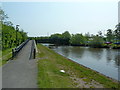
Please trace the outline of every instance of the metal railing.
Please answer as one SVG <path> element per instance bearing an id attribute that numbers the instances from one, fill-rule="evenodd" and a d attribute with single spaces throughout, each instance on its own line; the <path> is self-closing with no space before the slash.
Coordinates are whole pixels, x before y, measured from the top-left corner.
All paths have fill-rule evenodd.
<path id="1" fill-rule="evenodd" d="M 18 46 L 16 48 L 12 49 L 12 60 L 15 56 L 16 58 L 16 56 L 23 47 L 28 43 L 29 39 L 27 39 L 27 40 Z"/>

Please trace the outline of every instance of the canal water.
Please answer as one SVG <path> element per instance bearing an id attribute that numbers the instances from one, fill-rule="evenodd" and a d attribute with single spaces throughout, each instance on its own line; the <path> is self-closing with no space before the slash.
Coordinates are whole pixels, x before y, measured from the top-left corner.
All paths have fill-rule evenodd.
<path id="1" fill-rule="evenodd" d="M 76 62 L 90 68 L 107 76 L 120 81 L 119 74 L 118 72 L 120 71 L 120 50 L 118 49 L 113 49 L 97 48 L 82 47 L 68 46 L 57 46 L 59 47 L 52 46 L 52 49 L 56 52 Z M 47 43 L 46 45 L 48 46 Z"/>

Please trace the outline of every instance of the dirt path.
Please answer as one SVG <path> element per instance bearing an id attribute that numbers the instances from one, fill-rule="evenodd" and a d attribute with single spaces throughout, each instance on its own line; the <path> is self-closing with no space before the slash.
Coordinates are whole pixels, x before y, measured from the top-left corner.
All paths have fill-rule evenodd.
<path id="1" fill-rule="evenodd" d="M 25 47 L 21 50 L 16 59 L 17 60 L 13 60 L 6 64 L 2 67 L 2 87 L 5 88 L 37 88 L 37 65 L 35 60 L 29 60 L 31 49 L 32 41 L 29 41 Z"/>

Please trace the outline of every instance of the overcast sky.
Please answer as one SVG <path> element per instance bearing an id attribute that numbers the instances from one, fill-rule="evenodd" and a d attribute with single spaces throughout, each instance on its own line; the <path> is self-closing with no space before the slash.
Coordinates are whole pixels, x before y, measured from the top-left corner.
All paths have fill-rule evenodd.
<path id="1" fill-rule="evenodd" d="M 31 36 L 41 36 L 50 35 L 54 33 L 62 33 L 65 31 L 69 31 L 69 32 L 74 34 L 77 33 L 84 33 L 82 34 L 89 32 L 92 34 L 96 34 L 100 30 L 104 32 L 105 30 L 110 29 L 114 29 L 115 26 L 118 22 L 118 2 L 114 1 L 108 2 L 110 1 L 104 2 L 105 1 L 98 2 L 93 1 L 89 2 L 3 2 L 2 4 L 3 10 L 7 13 L 10 18 L 8 19 L 12 21 L 14 25 L 19 24 L 20 26 L 20 28 L 24 29 L 25 32 L 28 32 L 28 35 Z"/>

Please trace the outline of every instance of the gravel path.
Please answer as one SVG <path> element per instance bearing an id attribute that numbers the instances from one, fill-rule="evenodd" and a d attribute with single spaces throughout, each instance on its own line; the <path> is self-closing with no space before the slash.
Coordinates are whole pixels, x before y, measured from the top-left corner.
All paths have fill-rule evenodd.
<path id="1" fill-rule="evenodd" d="M 25 47 L 23 47 L 23 48 L 19 53 L 15 60 L 13 60 L 9 62 L 2 67 L 2 88 L 37 88 L 37 65 L 35 60 L 29 60 L 31 49 L 32 41 L 29 41 Z"/>

